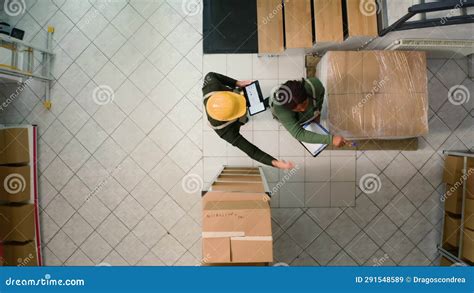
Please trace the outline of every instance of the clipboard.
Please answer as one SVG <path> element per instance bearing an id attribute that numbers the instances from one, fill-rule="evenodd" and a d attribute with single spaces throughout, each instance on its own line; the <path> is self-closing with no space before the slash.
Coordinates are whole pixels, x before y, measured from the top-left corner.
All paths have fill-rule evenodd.
<path id="1" fill-rule="evenodd" d="M 262 94 L 260 86 L 258 81 L 254 81 L 254 82 L 250 84 L 243 89 L 244 95 L 247 101 L 248 111 L 251 117 L 259 113 L 264 112 L 267 108 L 267 107 L 264 102 L 264 98 Z"/>
<path id="2" fill-rule="evenodd" d="M 323 150 L 327 148 L 328 144 L 315 144 L 303 142 L 299 141 L 309 153 L 314 157 L 318 156 Z M 309 122 L 305 124 L 304 123 L 303 127 L 305 130 L 324 135 L 329 135 L 329 131 L 326 129 L 320 124 L 316 122 Z"/>

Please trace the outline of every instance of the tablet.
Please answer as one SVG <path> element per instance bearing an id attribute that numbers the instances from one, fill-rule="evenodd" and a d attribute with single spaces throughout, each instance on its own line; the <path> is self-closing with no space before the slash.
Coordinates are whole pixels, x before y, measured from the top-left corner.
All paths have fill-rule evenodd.
<path id="1" fill-rule="evenodd" d="M 260 86 L 258 81 L 255 81 L 249 85 L 244 88 L 244 95 L 247 101 L 247 102 L 249 113 L 252 116 L 262 112 L 266 110 L 266 107 L 264 103 L 264 98 L 262 94 Z"/>
<path id="2" fill-rule="evenodd" d="M 303 142 L 300 141 L 300 142 L 310 154 L 314 157 L 318 156 L 328 145 L 326 144 L 315 144 Z M 323 126 L 316 122 L 309 122 L 302 126 L 305 130 L 324 135 L 329 135 L 329 131 L 324 128 Z"/>

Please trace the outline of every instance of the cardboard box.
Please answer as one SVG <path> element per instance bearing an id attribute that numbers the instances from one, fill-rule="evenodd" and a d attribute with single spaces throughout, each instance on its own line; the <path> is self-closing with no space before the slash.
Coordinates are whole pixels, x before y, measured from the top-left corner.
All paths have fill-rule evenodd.
<path id="1" fill-rule="evenodd" d="M 227 174 L 222 174 L 218 176 L 217 181 L 224 181 L 243 182 L 262 182 L 262 179 L 260 175 L 245 175 Z"/>
<path id="2" fill-rule="evenodd" d="M 30 166 L 12 167 L 0 166 L 0 200 L 5 201 L 17 203 L 21 202 L 25 202 L 30 200 L 31 189 L 30 174 Z"/>
<path id="3" fill-rule="evenodd" d="M 466 196 L 469 198 L 474 199 L 474 167 L 473 169 L 470 165 L 469 168 L 467 172 L 466 187 Z M 470 162 L 469 159 L 468 162 Z M 468 164 L 469 166 L 469 163 Z"/>
<path id="4" fill-rule="evenodd" d="M 232 237 L 231 239 L 232 261 L 238 263 L 248 263 L 273 262 L 273 249 L 272 236 L 246 236 L 242 237 Z"/>
<path id="5" fill-rule="evenodd" d="M 247 183 L 221 182 L 217 181 L 210 187 L 212 187 L 212 191 L 219 191 L 246 192 L 261 192 L 259 193 L 265 192 L 265 187 L 264 189 L 263 183 Z"/>
<path id="6" fill-rule="evenodd" d="M 326 53 L 318 65 L 318 76 L 325 86 L 327 95 L 322 119 L 326 121 L 331 133 L 353 139 L 389 139 L 415 137 L 424 135 L 428 133 L 428 93 L 427 88 L 426 57 L 424 52 L 404 51 L 332 51 Z"/>
<path id="7" fill-rule="evenodd" d="M 464 164 L 464 159 L 463 157 L 455 156 L 449 156 L 449 155 L 445 157 L 444 167 L 443 178 L 443 182 L 447 183 L 451 185 L 460 184 L 461 180 L 462 172 Z"/>
<path id="8" fill-rule="evenodd" d="M 208 263 L 254 263 L 269 262 L 273 261 L 271 219 L 271 215 L 269 202 L 270 198 L 264 193 L 213 192 L 208 192 L 203 198 L 203 218 L 202 222 L 203 236 L 203 262 Z"/>
<path id="9" fill-rule="evenodd" d="M 345 0 L 347 18 L 347 22 L 344 27 L 347 27 L 347 36 L 350 37 L 360 36 L 371 37 L 378 37 L 377 18 L 377 13 L 370 13 L 373 11 L 372 9 L 376 10 L 376 0 Z"/>
<path id="10" fill-rule="evenodd" d="M 444 257 L 441 257 L 440 262 L 440 266 L 452 266 L 454 263 L 448 259 Z"/>
<path id="11" fill-rule="evenodd" d="M 454 187 L 448 184 L 446 184 L 446 192 L 444 193 L 445 201 L 445 211 L 450 213 L 452 214 L 456 214 L 460 215 L 462 211 L 462 194 L 463 190 L 462 185 L 457 188 Z"/>
<path id="12" fill-rule="evenodd" d="M 29 137 L 27 128 L 7 128 L 0 130 L 0 165 L 13 164 L 25 164 L 29 163 L 30 158 L 29 149 Z"/>
<path id="13" fill-rule="evenodd" d="M 0 242 L 13 241 L 23 242 L 35 239 L 34 205 L 30 204 L 26 204 L 22 205 L 0 205 Z"/>
<path id="14" fill-rule="evenodd" d="M 468 260 L 472 262 L 474 262 L 474 231 L 467 229 L 466 228 L 463 232 L 463 245 L 461 254 L 461 258 L 467 259 Z"/>
<path id="15" fill-rule="evenodd" d="M 315 29 L 315 40 L 317 43 L 328 42 L 343 42 L 344 38 L 343 28 L 342 5 L 341 0 L 313 0 Z"/>
<path id="16" fill-rule="evenodd" d="M 461 218 L 460 217 L 456 217 L 447 213 L 446 212 L 445 217 L 443 236 L 443 247 L 446 243 L 447 244 L 452 247 L 459 247 L 460 231 Z"/>
<path id="17" fill-rule="evenodd" d="M 35 242 L 33 241 L 22 243 L 8 243 L 0 244 L 3 248 L 3 256 L 4 266 L 38 266 L 37 252 Z"/>
<path id="18" fill-rule="evenodd" d="M 468 198 L 466 198 L 465 201 L 464 220 L 464 228 L 467 229 L 474 230 L 474 199 Z"/>

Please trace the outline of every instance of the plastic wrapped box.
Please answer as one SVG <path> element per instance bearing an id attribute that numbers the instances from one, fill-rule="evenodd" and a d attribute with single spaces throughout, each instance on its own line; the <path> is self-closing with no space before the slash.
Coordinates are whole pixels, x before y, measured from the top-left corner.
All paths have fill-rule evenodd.
<path id="1" fill-rule="evenodd" d="M 326 88 L 326 94 L 322 112 L 322 121 L 333 135 L 341 135 L 349 139 L 397 139 L 421 136 L 428 133 L 428 104 L 426 62 L 425 52 L 412 51 L 332 51 L 326 53 L 318 65 L 317 72 L 318 77 Z"/>

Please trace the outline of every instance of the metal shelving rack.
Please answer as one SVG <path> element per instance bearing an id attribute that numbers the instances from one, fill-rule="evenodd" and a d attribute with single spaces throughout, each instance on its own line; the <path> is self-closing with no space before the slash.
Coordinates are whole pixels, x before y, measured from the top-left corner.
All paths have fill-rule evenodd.
<path id="1" fill-rule="evenodd" d="M 11 60 L 10 64 L 0 64 L 0 77 L 8 77 L 19 78 L 18 82 L 24 83 L 31 78 L 45 83 L 45 93 L 43 97 L 43 104 L 47 109 L 51 109 L 51 87 L 54 79 L 51 72 L 54 55 L 52 48 L 54 29 L 54 27 L 50 26 L 47 31 L 47 41 L 46 48 L 41 48 L 29 43 L 6 35 L 0 34 L 0 47 L 1 47 L 11 50 Z M 39 52 L 42 56 L 41 67 L 41 72 L 36 72 L 35 67 L 35 52 Z M 24 54 L 26 60 L 20 61 L 20 54 Z"/>
<path id="2" fill-rule="evenodd" d="M 462 198 L 461 218 L 460 225 L 460 235 L 458 251 L 457 255 L 452 254 L 451 252 L 443 248 L 443 237 L 444 231 L 445 217 L 443 214 L 442 223 L 442 230 L 440 243 L 438 246 L 438 250 L 440 254 L 450 260 L 454 263 L 460 265 L 469 266 L 471 265 L 467 263 L 461 259 L 463 240 L 464 221 L 466 194 L 466 184 L 467 186 L 466 180 L 463 180 L 462 187 L 463 185 Z M 464 157 L 463 168 L 462 172 L 463 176 L 467 176 L 467 162 L 468 158 L 474 158 L 474 152 L 464 151 L 456 151 L 444 150 L 442 154 L 453 156 Z"/>

